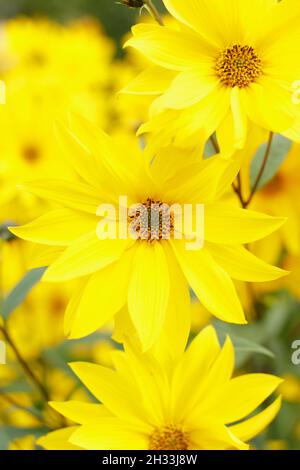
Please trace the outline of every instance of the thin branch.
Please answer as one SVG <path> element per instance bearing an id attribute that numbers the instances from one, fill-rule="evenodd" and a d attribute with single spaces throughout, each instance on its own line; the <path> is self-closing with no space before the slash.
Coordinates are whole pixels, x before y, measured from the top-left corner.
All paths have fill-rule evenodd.
<path id="1" fill-rule="evenodd" d="M 49 396 L 47 390 L 39 380 L 35 374 L 27 363 L 22 356 L 16 345 L 14 343 L 7 330 L 4 326 L 0 326 L 0 330 L 2 333 L 5 339 L 13 351 L 18 361 L 27 375 L 31 381 L 39 390 L 41 394 L 46 401 L 47 403 L 49 400 Z"/>
<path id="2" fill-rule="evenodd" d="M 245 206 L 243 207 L 247 208 L 250 204 L 252 201 L 254 196 L 257 191 L 265 170 L 269 158 L 273 140 L 274 134 L 273 132 L 270 132 L 267 146 L 265 154 L 262 165 L 256 179 L 250 194 L 249 198 L 245 202 Z"/>
<path id="3" fill-rule="evenodd" d="M 237 177 L 237 187 L 234 182 L 233 184 L 232 182 L 232 186 L 234 191 L 237 195 L 241 204 L 241 205 L 244 209 L 246 203 L 243 197 L 242 186 L 241 180 L 241 176 L 240 171 Z"/>
<path id="4" fill-rule="evenodd" d="M 211 135 L 210 140 L 213 147 L 216 153 L 218 154 L 220 153 L 220 149 L 217 141 L 215 135 Z"/>
<path id="5" fill-rule="evenodd" d="M 160 26 L 164 26 L 163 20 L 162 19 L 157 9 L 153 3 L 152 0 L 144 0 L 144 3 L 146 8 L 156 21 Z"/>

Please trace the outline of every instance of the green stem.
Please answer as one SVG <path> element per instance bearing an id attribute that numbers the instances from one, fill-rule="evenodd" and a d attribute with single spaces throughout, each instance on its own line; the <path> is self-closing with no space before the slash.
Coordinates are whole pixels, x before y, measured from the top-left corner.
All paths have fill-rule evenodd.
<path id="1" fill-rule="evenodd" d="M 157 9 L 153 3 L 152 0 L 144 0 L 145 7 L 146 7 L 149 12 L 160 26 L 164 26 L 163 20 L 162 19 Z"/>
<path id="2" fill-rule="evenodd" d="M 10 336 L 10 335 L 5 327 L 6 326 L 0 326 L 0 332 L 2 332 L 4 338 L 13 351 L 19 363 L 28 377 L 31 381 L 39 390 L 42 396 L 45 400 L 47 403 L 49 399 L 48 393 L 46 389 L 36 376 L 22 356 L 20 352 Z"/>
<path id="3" fill-rule="evenodd" d="M 246 208 L 249 206 L 253 199 L 253 198 L 257 191 L 265 170 L 269 158 L 273 140 L 274 134 L 273 132 L 270 132 L 267 146 L 265 154 L 262 165 L 256 179 L 252 189 L 249 197 L 244 203 L 243 207 Z"/>

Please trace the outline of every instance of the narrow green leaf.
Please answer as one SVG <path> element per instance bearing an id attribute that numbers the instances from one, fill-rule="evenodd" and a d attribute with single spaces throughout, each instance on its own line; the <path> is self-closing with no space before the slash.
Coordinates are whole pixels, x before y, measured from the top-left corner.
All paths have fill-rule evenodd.
<path id="1" fill-rule="evenodd" d="M 222 343 L 224 342 L 227 334 L 229 335 L 234 347 L 236 353 L 237 352 L 261 354 L 269 357 L 274 359 L 274 354 L 269 350 L 263 346 L 259 344 L 241 336 L 236 335 L 231 332 L 228 332 L 223 330 L 219 330 L 218 333 L 219 338 Z"/>
<path id="2" fill-rule="evenodd" d="M 278 134 L 276 134 L 273 138 L 271 149 L 267 164 L 265 168 L 264 172 L 259 184 L 258 189 L 260 189 L 272 180 L 277 173 L 279 168 L 283 162 L 287 155 L 291 147 L 292 143 L 290 140 Z M 264 160 L 267 144 L 261 145 L 252 161 L 250 171 L 250 179 L 251 189 L 254 185 Z"/>
<path id="3" fill-rule="evenodd" d="M 247 352 L 261 354 L 271 358 L 274 358 L 274 354 L 268 349 L 260 345 L 245 338 L 241 338 L 230 335 L 236 352 Z"/>
<path id="4" fill-rule="evenodd" d="M 39 282 L 44 273 L 46 269 L 45 267 L 34 269 L 28 272 L 19 283 L 15 286 L 4 300 L 2 306 L 2 315 L 4 319 L 7 319 L 10 313 L 16 309 L 22 302 L 35 285 Z"/>

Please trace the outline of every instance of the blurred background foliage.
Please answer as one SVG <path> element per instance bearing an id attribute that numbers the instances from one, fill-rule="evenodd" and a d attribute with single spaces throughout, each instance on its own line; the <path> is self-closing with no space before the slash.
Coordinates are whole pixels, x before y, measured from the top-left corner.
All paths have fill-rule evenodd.
<path id="1" fill-rule="evenodd" d="M 0 17 L 3 19 L 11 18 L 19 15 L 38 16 L 47 16 L 64 23 L 85 16 L 92 16 L 100 20 L 107 34 L 114 38 L 118 46 L 118 54 L 122 53 L 120 45 L 122 37 L 126 34 L 134 23 L 136 16 L 140 13 L 136 10 L 127 8 L 116 0 L 0 0 Z M 163 8 L 160 2 L 155 2 L 162 12 Z"/>

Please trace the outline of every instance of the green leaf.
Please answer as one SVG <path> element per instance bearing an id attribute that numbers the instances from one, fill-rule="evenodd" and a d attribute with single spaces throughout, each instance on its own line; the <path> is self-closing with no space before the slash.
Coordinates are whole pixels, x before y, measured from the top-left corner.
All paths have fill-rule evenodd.
<path id="1" fill-rule="evenodd" d="M 2 315 L 4 319 L 7 319 L 10 313 L 16 309 L 22 302 L 35 285 L 39 282 L 44 273 L 46 269 L 45 267 L 33 269 L 26 274 L 23 278 L 12 290 L 8 295 L 3 302 L 2 307 Z"/>
<path id="2" fill-rule="evenodd" d="M 231 339 L 233 343 L 236 352 L 240 352 L 255 353 L 267 356 L 268 357 L 273 358 L 275 357 L 272 351 L 256 343 L 245 338 L 239 337 L 238 337 L 231 335 Z"/>
<path id="3" fill-rule="evenodd" d="M 219 321 L 215 321 L 215 327 L 221 344 L 224 343 L 227 335 L 229 336 L 233 344 L 235 352 L 236 366 L 241 367 L 249 358 L 255 354 L 259 354 L 273 359 L 275 357 L 272 351 L 252 340 L 246 337 L 247 333 L 247 328 L 238 326 L 239 327 L 230 326 L 226 325 Z"/>
<path id="4" fill-rule="evenodd" d="M 234 346 L 235 352 L 242 352 L 262 354 L 271 358 L 274 358 L 274 354 L 269 350 L 263 346 L 244 337 L 238 336 L 230 332 L 218 331 L 219 338 L 223 344 L 227 334 L 229 335 L 232 342 Z"/>
<path id="5" fill-rule="evenodd" d="M 293 143 L 288 139 L 278 134 L 276 134 L 273 138 L 270 154 L 262 177 L 258 186 L 259 190 L 272 180 L 277 173 L 279 168 L 285 159 Z M 267 142 L 266 144 L 261 145 L 252 161 L 250 169 L 250 179 L 251 189 L 254 185 L 260 170 L 262 166 L 267 146 Z"/>

